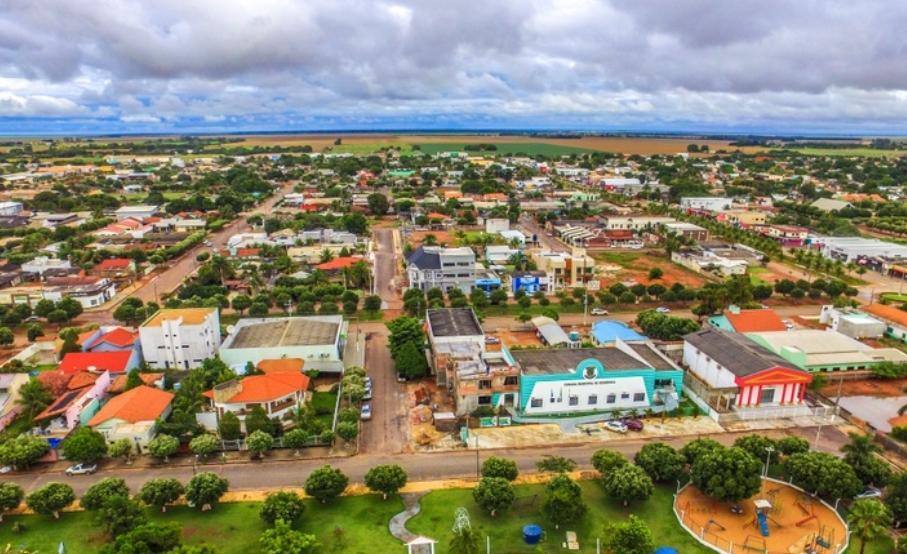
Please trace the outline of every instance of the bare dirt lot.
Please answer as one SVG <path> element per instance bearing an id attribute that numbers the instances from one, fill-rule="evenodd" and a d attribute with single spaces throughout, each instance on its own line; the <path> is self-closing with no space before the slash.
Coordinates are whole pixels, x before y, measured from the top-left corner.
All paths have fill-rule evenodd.
<path id="1" fill-rule="evenodd" d="M 871 379 L 847 381 L 839 384 L 837 380 L 832 378 L 827 385 L 820 389 L 821 394 L 829 398 L 835 398 L 838 394 L 838 387 L 841 386 L 841 396 L 864 396 L 889 397 L 902 396 L 907 388 L 907 379 L 895 379 L 885 380 Z"/>
<path id="2" fill-rule="evenodd" d="M 594 258 L 604 262 L 615 269 L 606 276 L 621 282 L 634 282 L 649 285 L 657 282 L 669 287 L 675 283 L 680 283 L 687 287 L 699 288 L 708 281 L 704 277 L 671 262 L 662 253 L 629 251 L 604 251 L 591 254 Z M 656 267 L 660 268 L 663 273 L 662 277 L 656 280 L 649 280 L 648 275 L 649 270 Z"/>
<path id="3" fill-rule="evenodd" d="M 447 231 L 433 230 L 428 230 L 424 231 L 415 231 L 407 236 L 407 242 L 415 247 L 419 246 L 424 242 L 426 237 L 430 235 L 434 236 L 437 245 L 442 246 L 453 246 L 456 240 L 456 239 L 452 233 Z"/>

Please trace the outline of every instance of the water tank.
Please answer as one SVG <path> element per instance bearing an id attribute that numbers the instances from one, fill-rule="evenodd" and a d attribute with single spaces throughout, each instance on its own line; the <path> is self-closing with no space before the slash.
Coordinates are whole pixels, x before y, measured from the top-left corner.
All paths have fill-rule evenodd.
<path id="1" fill-rule="evenodd" d="M 523 538 L 525 543 L 530 545 L 534 545 L 539 543 L 541 539 L 542 533 L 542 528 L 539 526 L 534 524 L 530 524 L 523 527 Z"/>

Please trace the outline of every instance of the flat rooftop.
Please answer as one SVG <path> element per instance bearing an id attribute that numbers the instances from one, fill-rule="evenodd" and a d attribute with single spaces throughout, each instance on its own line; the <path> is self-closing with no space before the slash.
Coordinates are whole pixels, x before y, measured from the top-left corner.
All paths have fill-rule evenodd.
<path id="1" fill-rule="evenodd" d="M 629 345 L 639 358 L 630 355 L 616 347 L 571 349 L 547 350 L 525 350 L 511 351 L 511 355 L 526 375 L 562 374 L 573 373 L 578 365 L 583 361 L 591 358 L 601 362 L 606 371 L 636 370 L 641 369 L 672 370 L 677 369 L 657 354 L 646 344 Z"/>
<path id="2" fill-rule="evenodd" d="M 292 346 L 332 345 L 336 343 L 337 338 L 342 322 L 342 316 L 300 317 L 269 319 L 240 320 L 221 348 L 262 348 Z"/>
<path id="3" fill-rule="evenodd" d="M 439 337 L 472 336 L 483 335 L 484 333 L 474 312 L 471 308 L 440 308 L 427 310 L 427 319 L 433 335 Z"/>

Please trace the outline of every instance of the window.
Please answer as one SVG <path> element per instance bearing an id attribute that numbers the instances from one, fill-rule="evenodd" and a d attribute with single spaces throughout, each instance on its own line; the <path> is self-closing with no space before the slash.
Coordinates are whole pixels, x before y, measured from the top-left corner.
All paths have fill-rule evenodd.
<path id="1" fill-rule="evenodd" d="M 543 400 L 540 398 L 531 398 L 530 402 L 530 406 L 533 408 L 541 408 L 543 404 Z"/>
<path id="2" fill-rule="evenodd" d="M 490 405 L 491 403 L 491 396 L 479 396 L 478 399 L 478 404 L 481 405 Z"/>
<path id="3" fill-rule="evenodd" d="M 645 401 L 645 393 L 635 393 L 633 397 L 633 401 L 636 402 L 640 402 Z"/>
<path id="4" fill-rule="evenodd" d="M 478 388 L 481 389 L 490 389 L 491 387 L 491 381 L 489 380 L 481 380 L 480 379 Z"/>
<path id="5" fill-rule="evenodd" d="M 606 403 L 611 404 L 615 403 L 616 401 L 616 395 L 614 394 L 608 394 L 606 398 Z"/>
<path id="6" fill-rule="evenodd" d="M 624 392 L 622 393 L 621 394 L 621 398 L 622 400 L 629 399 L 630 395 L 629 393 Z"/>
<path id="7" fill-rule="evenodd" d="M 504 384 L 505 385 L 518 385 L 518 377 L 516 376 L 507 376 L 509 377 L 505 377 Z"/>
<path id="8" fill-rule="evenodd" d="M 598 399 L 597 395 L 591 395 L 588 397 L 588 401 L 587 401 L 589 405 L 597 405 L 598 401 Z"/>
<path id="9" fill-rule="evenodd" d="M 773 403 L 775 399 L 775 395 L 776 389 L 772 388 L 767 389 L 763 389 L 761 395 L 761 403 Z"/>
<path id="10" fill-rule="evenodd" d="M 568 404 L 571 406 L 577 406 L 578 404 L 578 396 L 572 395 L 568 397 Z"/>

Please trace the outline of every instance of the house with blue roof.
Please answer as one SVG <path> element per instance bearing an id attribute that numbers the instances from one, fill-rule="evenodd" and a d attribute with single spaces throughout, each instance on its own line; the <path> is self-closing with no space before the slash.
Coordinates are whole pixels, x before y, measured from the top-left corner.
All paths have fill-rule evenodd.
<path id="1" fill-rule="evenodd" d="M 618 340 L 629 342 L 645 341 L 648 338 L 638 333 L 623 322 L 614 320 L 600 320 L 593 323 L 590 333 L 594 343 L 597 345 L 607 345 L 612 344 Z"/>

